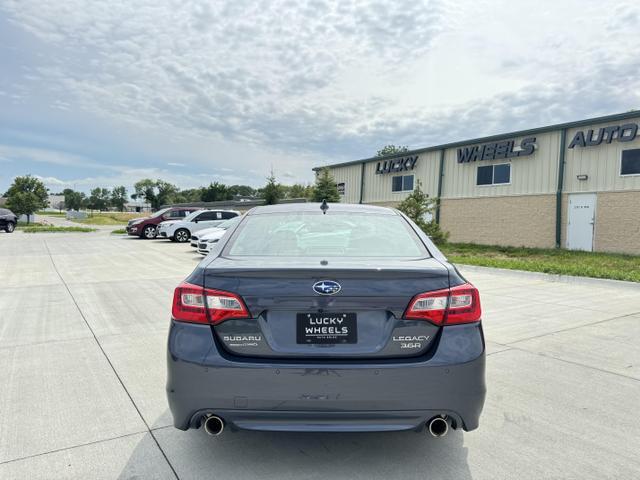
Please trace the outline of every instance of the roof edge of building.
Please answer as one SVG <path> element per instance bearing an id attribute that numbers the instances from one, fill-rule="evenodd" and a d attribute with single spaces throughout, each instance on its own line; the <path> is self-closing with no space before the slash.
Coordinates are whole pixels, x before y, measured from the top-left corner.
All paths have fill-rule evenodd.
<path id="1" fill-rule="evenodd" d="M 597 123 L 627 119 L 629 118 L 640 117 L 640 110 L 632 110 L 632 111 L 596 117 L 575 121 L 556 124 L 517 131 L 501 133 L 488 136 L 459 141 L 411 150 L 397 154 L 393 154 L 382 156 L 377 156 L 315 167 L 311 168 L 313 172 L 326 168 L 333 168 L 349 166 L 405 156 L 430 152 L 463 146 L 471 144 L 489 142 L 502 139 L 506 137 L 514 137 L 546 132 L 568 128 L 572 128 Z"/>

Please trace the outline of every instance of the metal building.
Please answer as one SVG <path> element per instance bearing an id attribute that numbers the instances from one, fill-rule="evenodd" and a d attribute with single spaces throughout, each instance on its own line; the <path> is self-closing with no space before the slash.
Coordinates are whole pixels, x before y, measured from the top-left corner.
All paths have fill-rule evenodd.
<path id="1" fill-rule="evenodd" d="M 414 150 L 398 155 L 363 159 L 329 166 L 344 202 L 377 204 L 394 206 L 408 196 L 418 180 L 429 196 L 441 198 L 436 217 L 443 229 L 450 233 L 450 241 L 486 244 L 617 252 L 640 254 L 640 111 L 620 114 L 452 143 Z"/>

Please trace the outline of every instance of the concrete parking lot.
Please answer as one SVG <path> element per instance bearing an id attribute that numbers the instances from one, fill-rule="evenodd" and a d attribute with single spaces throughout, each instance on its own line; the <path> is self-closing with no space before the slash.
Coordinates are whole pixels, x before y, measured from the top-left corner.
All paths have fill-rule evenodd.
<path id="1" fill-rule="evenodd" d="M 454 432 L 440 440 L 411 432 L 387 434 L 341 434 L 229 433 L 213 439 L 201 431 L 182 432 L 173 428 L 165 397 L 165 344 L 173 287 L 193 269 L 199 258 L 189 246 L 115 236 L 103 231 L 81 234 L 0 234 L 0 475 L 1 479 L 104 478 L 162 478 L 385 479 L 396 478 L 445 479 L 640 478 L 640 287 L 604 282 L 560 283 L 541 276 L 461 268 L 481 292 L 488 349 L 487 368 L 488 395 L 479 430 L 470 433 Z"/>

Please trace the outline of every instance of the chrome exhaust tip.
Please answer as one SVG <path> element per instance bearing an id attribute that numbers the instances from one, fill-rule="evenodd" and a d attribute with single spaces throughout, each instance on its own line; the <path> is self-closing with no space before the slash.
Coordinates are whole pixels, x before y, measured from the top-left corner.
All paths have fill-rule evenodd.
<path id="1" fill-rule="evenodd" d="M 214 436 L 220 435 L 223 431 L 225 426 L 224 421 L 219 417 L 214 415 L 210 415 L 205 418 L 204 424 L 204 429 L 207 434 Z"/>
<path id="2" fill-rule="evenodd" d="M 437 438 L 445 436 L 449 430 L 449 426 L 448 422 L 445 417 L 433 417 L 428 423 L 428 431 L 432 436 Z"/>

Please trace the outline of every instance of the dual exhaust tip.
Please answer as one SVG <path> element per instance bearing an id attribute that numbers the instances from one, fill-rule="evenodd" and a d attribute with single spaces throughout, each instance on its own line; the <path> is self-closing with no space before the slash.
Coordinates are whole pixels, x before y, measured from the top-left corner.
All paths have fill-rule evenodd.
<path id="1" fill-rule="evenodd" d="M 428 421 L 427 426 L 428 431 L 433 437 L 438 438 L 443 437 L 449 432 L 449 423 L 446 416 L 444 417 L 437 416 Z M 218 436 L 224 431 L 225 423 L 223 419 L 214 415 L 207 415 L 203 424 L 205 432 L 209 435 L 214 436 Z"/>
<path id="2" fill-rule="evenodd" d="M 449 429 L 449 424 L 448 420 L 446 416 L 442 417 L 441 416 L 434 417 L 427 422 L 427 428 L 429 433 L 434 437 L 438 438 L 443 437 L 448 433 Z"/>
<path id="3" fill-rule="evenodd" d="M 205 432 L 209 435 L 214 436 L 218 436 L 224 431 L 225 425 L 224 421 L 220 417 L 213 415 L 208 415 L 205 419 L 203 424 Z"/>

